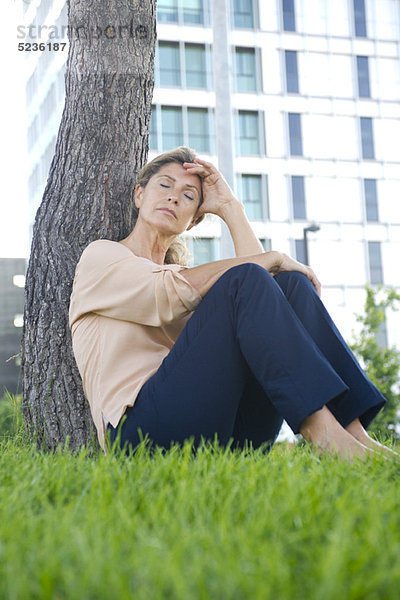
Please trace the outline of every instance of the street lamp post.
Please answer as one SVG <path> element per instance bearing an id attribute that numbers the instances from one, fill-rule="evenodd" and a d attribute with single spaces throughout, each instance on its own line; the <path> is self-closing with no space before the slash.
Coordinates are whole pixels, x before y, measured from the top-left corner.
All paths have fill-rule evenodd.
<path id="1" fill-rule="evenodd" d="M 320 226 L 315 223 L 312 223 L 312 224 L 305 228 L 304 227 L 303 234 L 304 244 L 305 264 L 309 266 L 309 261 L 308 242 L 307 233 L 310 232 L 316 232 L 320 230 Z"/>

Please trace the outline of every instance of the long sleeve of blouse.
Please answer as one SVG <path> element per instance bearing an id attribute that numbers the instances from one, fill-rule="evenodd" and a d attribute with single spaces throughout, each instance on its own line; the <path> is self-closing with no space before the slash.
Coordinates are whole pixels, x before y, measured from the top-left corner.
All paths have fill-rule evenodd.
<path id="1" fill-rule="evenodd" d="M 84 313 L 94 313 L 107 317 L 155 327 L 167 325 L 193 311 L 202 298 L 197 290 L 190 284 L 180 272 L 186 268 L 179 265 L 158 265 L 147 259 L 135 256 L 129 249 L 121 244 L 107 240 L 99 240 L 92 243 L 85 249 L 77 266 L 70 308 L 70 326 Z"/>

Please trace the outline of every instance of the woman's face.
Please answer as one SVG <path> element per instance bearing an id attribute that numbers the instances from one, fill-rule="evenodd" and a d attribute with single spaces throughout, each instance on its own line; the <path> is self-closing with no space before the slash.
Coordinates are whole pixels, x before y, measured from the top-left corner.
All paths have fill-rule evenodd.
<path id="1" fill-rule="evenodd" d="M 159 231 L 168 235 L 178 235 L 184 231 L 190 229 L 195 223 L 195 215 L 201 199 L 201 180 L 199 176 L 187 173 L 186 169 L 179 163 L 172 162 L 162 166 L 158 172 L 151 177 L 144 189 L 138 184 L 135 190 L 135 205 L 140 209 L 139 218 Z"/>

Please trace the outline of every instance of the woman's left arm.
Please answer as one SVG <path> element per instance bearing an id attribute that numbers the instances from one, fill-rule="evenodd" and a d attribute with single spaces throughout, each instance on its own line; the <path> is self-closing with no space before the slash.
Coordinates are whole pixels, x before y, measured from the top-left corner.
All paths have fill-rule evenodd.
<path id="1" fill-rule="evenodd" d="M 264 249 L 254 233 L 245 213 L 244 207 L 234 195 L 228 184 L 222 175 L 213 164 L 198 158 L 196 158 L 193 163 L 183 163 L 189 173 L 198 175 L 202 178 L 203 202 L 196 216 L 208 213 L 215 214 L 221 218 L 228 226 L 234 245 L 236 256 L 239 257 L 263 253 Z"/>
<path id="2" fill-rule="evenodd" d="M 222 207 L 219 216 L 227 224 L 234 244 L 236 257 L 241 257 L 266 252 L 254 233 L 245 212 L 244 206 L 237 199 L 231 204 L 227 204 Z"/>

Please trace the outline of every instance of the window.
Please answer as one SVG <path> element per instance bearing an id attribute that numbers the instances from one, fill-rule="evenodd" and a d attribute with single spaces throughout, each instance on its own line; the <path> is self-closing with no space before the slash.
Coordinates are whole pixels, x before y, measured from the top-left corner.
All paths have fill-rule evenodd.
<path id="1" fill-rule="evenodd" d="M 202 0 L 182 0 L 183 18 L 183 22 L 186 24 L 191 24 L 200 25 L 204 24 L 204 19 L 203 4 Z"/>
<path id="2" fill-rule="evenodd" d="M 41 182 L 40 181 L 40 170 L 39 165 L 36 165 L 33 171 L 29 177 L 28 184 L 29 194 L 32 198 L 35 195 L 38 188 Z"/>
<path id="3" fill-rule="evenodd" d="M 194 266 L 210 262 L 215 260 L 215 242 L 214 238 L 198 238 L 194 237 L 192 241 L 193 246 L 193 262 Z"/>
<path id="4" fill-rule="evenodd" d="M 261 153 L 260 131 L 259 118 L 259 113 L 252 111 L 239 111 L 238 116 L 239 124 L 238 128 L 239 134 L 239 155 L 257 155 Z"/>
<path id="5" fill-rule="evenodd" d="M 236 80 L 237 90 L 240 92 L 256 91 L 257 89 L 255 48 L 236 48 Z"/>
<path id="6" fill-rule="evenodd" d="M 174 42 L 159 42 L 158 51 L 158 56 L 160 79 L 160 85 L 169 87 L 174 86 L 181 86 L 181 75 L 179 51 L 179 44 Z"/>
<path id="7" fill-rule="evenodd" d="M 162 107 L 161 111 L 162 119 L 162 143 L 163 151 L 169 150 L 181 145 L 183 145 L 182 111 L 182 107 Z"/>
<path id="8" fill-rule="evenodd" d="M 240 201 L 244 204 L 246 214 L 249 220 L 263 220 L 269 217 L 268 202 L 268 193 L 267 180 L 258 174 L 241 174 L 239 177 L 238 193 Z"/>
<path id="9" fill-rule="evenodd" d="M 373 129 L 372 122 L 372 118 L 366 117 L 361 117 L 360 120 L 361 135 L 362 155 L 362 159 L 375 159 L 374 148 Z"/>
<path id="10" fill-rule="evenodd" d="M 383 274 L 381 252 L 381 243 L 379 242 L 369 241 L 368 244 L 369 274 L 369 279 L 371 284 L 383 284 Z"/>
<path id="11" fill-rule="evenodd" d="M 234 20 L 234 26 L 237 28 L 254 28 L 254 17 L 253 0 L 233 0 Z"/>
<path id="12" fill-rule="evenodd" d="M 366 214 L 366 218 L 368 222 L 372 221 L 373 222 L 379 221 L 378 207 L 377 190 L 376 179 L 364 179 L 364 191 Z"/>
<path id="13" fill-rule="evenodd" d="M 293 219 L 306 219 L 306 206 L 305 199 L 304 180 L 304 176 L 292 176 L 291 179 L 292 203 Z"/>
<path id="14" fill-rule="evenodd" d="M 198 152 L 203 152 L 210 153 L 209 114 L 207 108 L 187 108 L 189 146 L 193 148 Z"/>
<path id="15" fill-rule="evenodd" d="M 215 136 L 211 133 L 214 129 L 213 114 L 211 109 L 201 108 L 164 106 L 158 107 L 153 105 L 150 122 L 150 133 L 149 146 L 151 150 L 167 151 L 183 144 L 194 148 L 199 152 L 212 153 L 215 149 Z"/>
<path id="16" fill-rule="evenodd" d="M 196 44 L 185 44 L 185 63 L 186 83 L 186 87 L 193 88 L 207 88 L 206 52 L 204 45 Z"/>
<path id="17" fill-rule="evenodd" d="M 158 0 L 157 5 L 157 22 L 178 22 L 178 0 Z"/>
<path id="18" fill-rule="evenodd" d="M 364 0 L 354 0 L 354 13 L 355 33 L 356 37 L 366 37 L 367 33 L 366 30 L 366 21 L 365 4 Z"/>
<path id="19" fill-rule="evenodd" d="M 28 130 L 28 150 L 31 150 L 34 146 L 39 137 L 38 115 L 36 115 Z"/>
<path id="20" fill-rule="evenodd" d="M 295 242 L 295 248 L 296 260 L 304 264 L 307 264 L 307 259 L 306 254 L 305 243 L 304 239 L 296 239 Z"/>
<path id="21" fill-rule="evenodd" d="M 158 0 L 157 5 L 157 22 L 160 23 L 167 22 L 200 25 L 204 24 L 204 19 L 203 0 Z"/>
<path id="22" fill-rule="evenodd" d="M 301 115 L 298 113 L 289 113 L 289 127 L 290 149 L 290 154 L 293 156 L 302 156 L 303 154 L 302 140 L 301 123 Z"/>
<path id="23" fill-rule="evenodd" d="M 152 150 L 157 150 L 158 145 L 157 134 L 157 112 L 154 106 L 152 106 L 150 121 L 149 134 L 149 148 Z"/>
<path id="24" fill-rule="evenodd" d="M 283 20 L 283 27 L 285 31 L 296 31 L 295 24 L 295 17 L 294 4 L 294 0 L 282 0 Z"/>
<path id="25" fill-rule="evenodd" d="M 286 79 L 286 88 L 288 93 L 299 93 L 298 71 L 297 58 L 297 52 L 295 51 L 286 50 L 285 53 Z"/>
<path id="26" fill-rule="evenodd" d="M 387 328 L 386 316 L 385 315 L 385 320 L 381 323 L 380 324 L 378 330 L 376 334 L 376 340 L 378 344 L 381 348 L 386 348 L 388 347 L 388 343 Z"/>
<path id="27" fill-rule="evenodd" d="M 40 117 L 41 125 L 44 125 L 51 117 L 56 107 L 56 90 L 55 83 L 53 82 L 45 98 L 40 106 Z"/>
<path id="28" fill-rule="evenodd" d="M 368 57 L 362 56 L 357 56 L 357 63 L 358 85 L 358 91 L 359 97 L 370 97 L 369 69 L 368 61 Z"/>
<path id="29" fill-rule="evenodd" d="M 265 252 L 267 252 L 271 251 L 271 239 L 269 238 L 259 238 L 259 240 L 261 243 Z"/>

